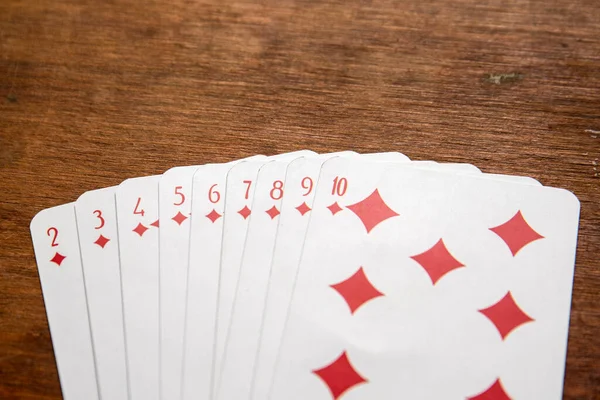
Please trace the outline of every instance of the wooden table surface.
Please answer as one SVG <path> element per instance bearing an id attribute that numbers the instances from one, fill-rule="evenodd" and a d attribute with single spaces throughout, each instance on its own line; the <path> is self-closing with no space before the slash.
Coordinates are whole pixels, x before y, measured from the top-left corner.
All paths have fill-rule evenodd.
<path id="1" fill-rule="evenodd" d="M 313 1 L 265 0 L 261 2 L 209 0 L 36 0 L 1 0 L 0 13 L 0 399 L 60 399 L 60 390 L 28 227 L 30 219 L 41 209 L 75 200 L 84 191 L 120 183 L 124 178 L 159 173 L 173 166 L 225 161 L 258 153 L 272 154 L 306 148 L 321 152 L 347 150 L 364 152 L 401 151 L 413 159 L 474 163 L 485 172 L 528 175 L 547 185 L 568 188 L 580 198 L 582 207 L 564 397 L 568 399 L 600 399 L 600 166 L 600 2 L 596 0 L 361 0 Z"/>

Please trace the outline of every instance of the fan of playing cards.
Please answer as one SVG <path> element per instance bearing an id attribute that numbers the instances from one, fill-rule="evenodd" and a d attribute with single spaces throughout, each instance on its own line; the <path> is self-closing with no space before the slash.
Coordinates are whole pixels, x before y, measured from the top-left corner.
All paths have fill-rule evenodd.
<path id="1" fill-rule="evenodd" d="M 222 164 L 176 167 L 161 175 L 129 179 L 117 186 L 86 192 L 75 202 L 42 211 L 32 221 L 31 230 L 63 396 L 69 400 L 119 399 L 146 400 L 244 400 L 420 399 L 559 400 L 562 395 L 579 212 L 578 198 L 566 190 L 548 187 L 529 177 L 485 174 L 473 165 L 412 161 L 401 153 L 359 154 L 351 151 L 327 154 L 302 151 L 269 157 L 257 156 Z"/>

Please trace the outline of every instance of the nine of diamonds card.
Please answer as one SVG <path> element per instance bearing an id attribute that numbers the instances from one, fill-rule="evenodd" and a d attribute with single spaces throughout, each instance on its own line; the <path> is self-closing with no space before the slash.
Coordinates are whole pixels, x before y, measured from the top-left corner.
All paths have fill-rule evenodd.
<path id="1" fill-rule="evenodd" d="M 157 176 L 128 179 L 117 186 L 87 192 L 74 202 L 41 211 L 30 225 L 63 396 L 67 399 L 205 399 L 209 400 L 272 399 L 463 399 L 476 400 L 561 399 L 562 395 L 580 202 L 567 190 L 545 187 L 530 177 L 486 174 L 474 165 L 416 161 L 396 152 L 361 155 L 352 151 L 326 154 L 302 151 L 272 156 L 257 156 L 225 163 L 178 167 Z"/>

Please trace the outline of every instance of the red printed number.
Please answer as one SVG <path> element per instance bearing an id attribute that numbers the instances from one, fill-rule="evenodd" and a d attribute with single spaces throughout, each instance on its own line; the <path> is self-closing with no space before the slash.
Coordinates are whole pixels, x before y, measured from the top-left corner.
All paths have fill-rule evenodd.
<path id="1" fill-rule="evenodd" d="M 99 220 L 99 225 L 94 229 L 99 229 L 103 227 L 105 225 L 105 221 L 103 217 L 102 218 L 102 214 L 101 210 L 94 210 L 93 213 Z"/>
<path id="2" fill-rule="evenodd" d="M 249 197 L 249 193 L 252 182 L 253 181 L 248 180 L 244 180 L 243 183 L 247 185 L 246 191 L 245 194 L 245 199 L 248 199 Z"/>
<path id="3" fill-rule="evenodd" d="M 346 193 L 348 185 L 347 179 L 343 177 L 336 176 L 333 181 L 332 195 L 335 195 L 342 196 Z"/>
<path id="4" fill-rule="evenodd" d="M 210 202 L 214 204 L 220 201 L 221 195 L 220 197 L 220 193 L 214 188 L 218 185 L 217 184 L 213 184 L 209 189 L 208 194 L 208 198 Z"/>
<path id="5" fill-rule="evenodd" d="M 274 200 L 279 200 L 282 198 L 283 194 L 283 183 L 281 180 L 277 180 L 273 182 L 273 187 L 270 192 L 270 197 Z"/>
<path id="6" fill-rule="evenodd" d="M 176 186 L 175 189 L 175 195 L 179 196 L 180 200 L 179 202 L 174 202 L 173 204 L 176 206 L 182 205 L 185 201 L 185 195 L 181 192 L 182 186 Z"/>
<path id="7" fill-rule="evenodd" d="M 50 237 L 52 237 L 51 246 L 51 247 L 55 247 L 58 246 L 57 240 L 58 232 L 57 228 L 53 227 L 50 227 L 47 231 L 47 235 Z"/>
<path id="8" fill-rule="evenodd" d="M 136 205 L 134 209 L 133 214 L 140 215 L 143 217 L 145 214 L 145 213 L 144 209 L 139 209 L 140 205 L 141 199 L 142 198 L 138 197 Z"/>
<path id="9" fill-rule="evenodd" d="M 303 194 L 303 196 L 307 196 L 308 195 L 312 192 L 313 186 L 313 181 L 310 177 L 306 176 L 308 177 L 304 177 L 301 182 L 301 187 L 306 190 L 306 193 Z"/>

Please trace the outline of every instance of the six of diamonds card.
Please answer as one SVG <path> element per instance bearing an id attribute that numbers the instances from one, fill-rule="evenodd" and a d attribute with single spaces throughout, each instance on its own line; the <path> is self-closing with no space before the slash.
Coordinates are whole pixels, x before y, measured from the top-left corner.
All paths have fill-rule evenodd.
<path id="1" fill-rule="evenodd" d="M 302 151 L 269 157 L 257 156 L 228 163 L 178 167 L 157 176 L 129 179 L 114 187 L 87 192 L 74 202 L 41 211 L 30 225 L 62 391 L 65 399 L 257 400 L 354 399 L 559 400 L 562 396 L 580 202 L 568 190 L 546 187 L 530 177 L 485 174 L 474 165 L 413 161 L 401 153 L 358 154 L 352 151 L 326 154 Z"/>

